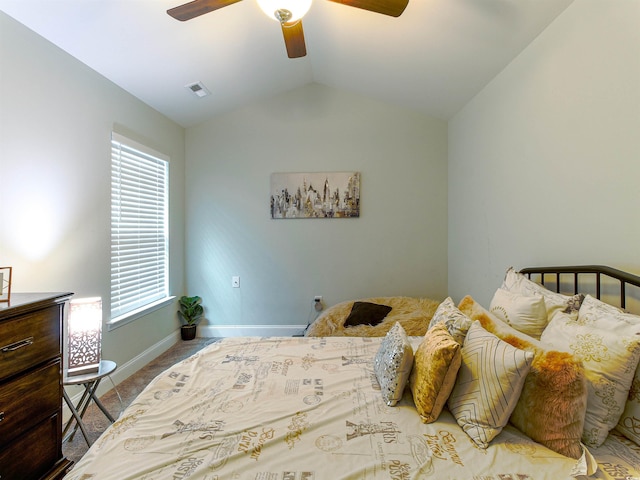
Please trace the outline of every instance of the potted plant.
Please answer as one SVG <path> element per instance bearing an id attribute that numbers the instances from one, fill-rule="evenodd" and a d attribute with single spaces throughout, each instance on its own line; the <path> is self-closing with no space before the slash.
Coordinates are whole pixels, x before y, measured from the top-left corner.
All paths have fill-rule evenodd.
<path id="1" fill-rule="evenodd" d="M 182 296 L 179 300 L 179 309 L 178 314 L 182 322 L 181 331 L 181 336 L 183 340 L 191 340 L 195 338 L 197 325 L 201 319 L 204 312 L 204 310 L 201 304 L 202 299 L 198 296 Z"/>

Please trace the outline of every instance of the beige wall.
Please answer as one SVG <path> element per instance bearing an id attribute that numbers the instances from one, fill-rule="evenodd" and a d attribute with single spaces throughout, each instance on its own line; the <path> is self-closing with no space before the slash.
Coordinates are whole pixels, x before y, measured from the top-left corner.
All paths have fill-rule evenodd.
<path id="1" fill-rule="evenodd" d="M 601 263 L 640 273 L 640 224 L 637 213 L 640 200 L 640 1 L 575 0 L 548 28 L 449 123 L 449 293 L 458 299 L 469 292 L 487 305 L 508 266 L 520 267 L 540 265 Z"/>
<path id="2" fill-rule="evenodd" d="M 447 166 L 446 123 L 318 85 L 311 85 L 229 114 L 188 130 L 186 143 L 184 130 L 5 15 L 0 13 L 2 40 L 0 175 L 9 187 L 0 191 L 0 205 L 18 205 L 1 218 L 0 261 L 15 266 L 15 291 L 68 290 L 79 296 L 98 295 L 109 298 L 109 136 L 113 127 L 171 156 L 171 291 L 202 295 L 212 325 L 304 325 L 315 316 L 311 308 L 313 295 L 322 295 L 328 305 L 353 297 L 402 294 L 444 297 L 447 284 Z M 362 175 L 362 215 L 359 219 L 279 221 L 269 219 L 269 175 L 276 171 L 339 171 L 358 170 Z M 104 335 L 103 355 L 124 363 L 172 333 L 177 326 L 173 307 L 169 307 Z M 187 171 L 186 205 L 183 191 L 185 143 L 190 160 Z M 189 265 L 188 289 L 183 288 L 184 255 Z M 231 275 L 241 275 L 241 289 L 231 289 Z M 188 244 L 183 244 L 185 218 L 188 223 Z"/>
<path id="3" fill-rule="evenodd" d="M 187 281 L 189 293 L 203 296 L 209 322 L 217 326 L 242 325 L 305 325 L 310 318 L 313 295 L 322 295 L 329 305 L 348 299 L 384 295 L 408 295 L 444 298 L 447 287 L 447 168 L 446 123 L 316 84 L 309 85 L 187 129 Z M 270 174 L 274 172 L 361 171 L 361 217 L 356 219 L 318 219 L 272 220 L 269 211 Z M 231 288 L 231 276 L 241 276 L 241 288 Z"/>
<path id="4" fill-rule="evenodd" d="M 0 12 L 0 265 L 14 266 L 14 291 L 70 291 L 79 296 L 102 296 L 107 315 L 109 302 L 110 210 L 110 136 L 115 124 L 121 133 L 132 135 L 171 157 L 170 170 L 171 292 L 181 294 L 184 281 L 184 130 L 67 54 Z M 103 355 L 123 365 L 179 328 L 173 305 L 112 331 L 104 331 Z"/>

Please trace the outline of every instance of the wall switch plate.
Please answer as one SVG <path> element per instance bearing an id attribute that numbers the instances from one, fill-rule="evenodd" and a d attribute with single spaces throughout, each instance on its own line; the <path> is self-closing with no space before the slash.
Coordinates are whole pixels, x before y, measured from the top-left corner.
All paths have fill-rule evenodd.
<path id="1" fill-rule="evenodd" d="M 239 288 L 240 286 L 240 277 L 238 276 L 232 276 L 232 287 L 235 288 Z"/>

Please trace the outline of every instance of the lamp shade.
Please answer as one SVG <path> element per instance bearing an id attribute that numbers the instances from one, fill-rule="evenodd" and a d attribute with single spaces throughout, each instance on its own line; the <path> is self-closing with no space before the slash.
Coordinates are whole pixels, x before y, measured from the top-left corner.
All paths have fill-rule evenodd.
<path id="1" fill-rule="evenodd" d="M 68 320 L 68 376 L 98 372 L 101 358 L 102 309 L 101 297 L 87 297 L 89 298 L 71 299 Z"/>
<path id="2" fill-rule="evenodd" d="M 307 13 L 310 8 L 312 0 L 257 0 L 258 4 L 265 14 L 269 17 L 276 20 L 281 21 L 281 18 L 278 13 L 280 11 L 286 11 L 291 13 L 291 16 L 285 19 L 286 22 L 294 22 L 302 18 Z"/>

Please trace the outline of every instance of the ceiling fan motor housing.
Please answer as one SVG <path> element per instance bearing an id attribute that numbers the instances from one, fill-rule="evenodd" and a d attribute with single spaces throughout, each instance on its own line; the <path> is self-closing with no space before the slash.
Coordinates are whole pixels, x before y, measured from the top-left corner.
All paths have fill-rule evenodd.
<path id="1" fill-rule="evenodd" d="M 301 19 L 309 10 L 313 0 L 256 0 L 261 10 L 270 18 L 278 21 L 282 23 L 294 22 Z"/>

